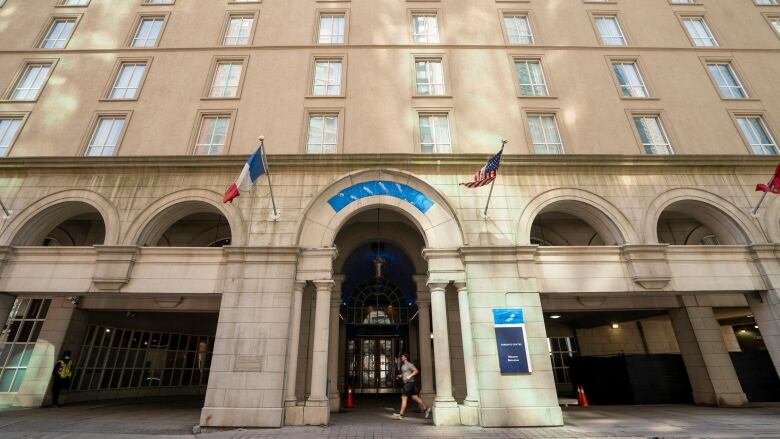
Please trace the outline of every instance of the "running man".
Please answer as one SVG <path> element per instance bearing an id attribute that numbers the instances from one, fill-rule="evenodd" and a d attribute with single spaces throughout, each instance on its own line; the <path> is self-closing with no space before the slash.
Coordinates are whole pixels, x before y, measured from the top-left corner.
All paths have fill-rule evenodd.
<path id="1" fill-rule="evenodd" d="M 407 406 L 409 397 L 413 398 L 412 399 L 425 414 L 425 418 L 429 418 L 431 409 L 427 407 L 420 397 L 417 389 L 415 377 L 419 374 L 419 370 L 409 361 L 409 357 L 407 353 L 403 353 L 400 357 L 402 373 L 397 376 L 403 379 L 403 386 L 401 400 L 401 407 L 399 413 L 395 413 L 394 416 L 397 419 L 403 419 Z"/>

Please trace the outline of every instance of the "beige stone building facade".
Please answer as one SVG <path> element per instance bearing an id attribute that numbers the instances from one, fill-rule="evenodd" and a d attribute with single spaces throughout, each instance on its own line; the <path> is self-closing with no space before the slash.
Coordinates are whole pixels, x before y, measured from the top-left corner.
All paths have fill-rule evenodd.
<path id="1" fill-rule="evenodd" d="M 399 393 L 398 356 L 407 350 L 420 370 L 420 395 L 433 406 L 434 425 L 533 426 L 562 424 L 559 400 L 580 384 L 598 399 L 612 376 L 599 361 L 624 361 L 629 375 L 649 365 L 655 386 L 673 389 L 652 401 L 734 406 L 767 399 L 760 389 L 774 389 L 780 365 L 780 200 L 770 194 L 757 212 L 755 184 L 768 181 L 777 162 L 780 121 L 780 7 L 774 0 L 232 0 L 0 0 L 0 198 L 10 212 L 0 220 L 0 314 L 9 317 L 0 339 L 0 406 L 38 406 L 49 402 L 51 366 L 64 350 L 74 353 L 74 378 L 62 399 L 69 401 L 162 395 L 205 394 L 201 426 L 277 426 L 328 423 L 349 389 L 356 395 Z M 522 307 L 530 372 L 501 372 L 493 309 Z M 265 175 L 254 190 L 225 205 L 221 197 L 255 147 L 263 134 L 277 211 L 275 215 Z M 504 139 L 509 139 L 487 215 L 482 214 L 491 188 L 464 188 Z M 647 391 L 630 379 L 634 404 L 646 401 Z"/>

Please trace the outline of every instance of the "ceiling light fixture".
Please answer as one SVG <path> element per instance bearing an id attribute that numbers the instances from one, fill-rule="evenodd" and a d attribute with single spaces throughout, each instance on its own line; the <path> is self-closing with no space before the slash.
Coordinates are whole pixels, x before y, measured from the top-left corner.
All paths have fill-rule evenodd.
<path id="1" fill-rule="evenodd" d="M 553 319 L 558 319 L 562 316 L 558 315 L 550 315 L 550 318 Z"/>

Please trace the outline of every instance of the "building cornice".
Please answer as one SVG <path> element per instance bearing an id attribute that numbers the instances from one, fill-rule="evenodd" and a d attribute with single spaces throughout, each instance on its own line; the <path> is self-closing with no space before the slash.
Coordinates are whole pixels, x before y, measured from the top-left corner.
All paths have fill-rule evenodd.
<path id="1" fill-rule="evenodd" d="M 605 171 L 612 169 L 641 168 L 658 172 L 697 168 L 711 172 L 731 173 L 738 170 L 763 172 L 777 165 L 777 156 L 727 155 L 684 155 L 662 156 L 628 155 L 505 155 L 502 161 L 502 170 L 523 170 L 544 168 L 544 172 L 598 168 Z M 465 170 L 470 171 L 483 165 L 490 155 L 486 154 L 450 154 L 446 155 L 408 154 L 280 155 L 273 154 L 268 156 L 269 169 L 276 172 L 323 170 L 340 170 L 362 168 L 388 168 L 419 169 L 432 168 L 454 172 Z M 227 156 L 130 156 L 108 157 L 13 157 L 0 159 L 0 171 L 27 171 L 35 169 L 133 169 L 138 168 L 163 170 L 188 168 L 199 169 L 240 168 L 247 159 L 248 155 L 231 155 Z"/>

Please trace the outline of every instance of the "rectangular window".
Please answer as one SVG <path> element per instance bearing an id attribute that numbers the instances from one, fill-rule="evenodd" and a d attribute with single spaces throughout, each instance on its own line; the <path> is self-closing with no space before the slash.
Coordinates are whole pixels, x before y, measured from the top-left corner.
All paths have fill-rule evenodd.
<path id="1" fill-rule="evenodd" d="M 554 378 L 556 384 L 571 384 L 572 382 L 570 371 L 570 366 L 572 359 L 578 355 L 576 341 L 576 337 L 550 337 L 548 340 L 548 346 L 550 353 Z"/>
<path id="2" fill-rule="evenodd" d="M 512 14 L 503 15 L 508 39 L 511 44 L 533 44 L 534 40 L 531 29 L 529 19 L 527 15 Z"/>
<path id="3" fill-rule="evenodd" d="M 713 47 L 718 45 L 715 39 L 703 17 L 684 17 L 683 22 L 684 26 L 695 46 L 706 47 Z"/>
<path id="4" fill-rule="evenodd" d="M 228 23 L 223 41 L 223 45 L 246 45 L 249 43 L 249 39 L 251 32 L 254 19 L 252 16 L 246 16 L 243 15 L 239 16 L 229 16 Z"/>
<path id="5" fill-rule="evenodd" d="M 342 65 L 341 60 L 333 59 L 316 59 L 314 67 L 314 75 L 312 87 L 312 96 L 337 96 L 341 95 L 341 87 Z"/>
<path id="6" fill-rule="evenodd" d="M 34 63 L 26 65 L 25 69 L 17 83 L 10 97 L 11 100 L 26 101 L 32 101 L 37 99 L 41 91 L 47 80 L 51 70 L 52 65 L 47 63 Z"/>
<path id="7" fill-rule="evenodd" d="M 557 124 L 555 115 L 529 115 L 528 120 L 533 146 L 533 150 L 535 154 L 563 154 L 563 146 Z"/>
<path id="8" fill-rule="evenodd" d="M 217 63 L 209 93 L 209 97 L 223 98 L 226 97 L 236 97 L 238 94 L 238 87 L 240 82 L 243 66 L 242 61 L 222 61 Z"/>
<path id="9" fill-rule="evenodd" d="M 430 153 L 434 154 L 441 153 L 452 153 L 452 148 L 448 116 L 445 114 L 430 114 L 422 115 L 419 116 L 420 147 L 421 153 Z"/>
<path id="10" fill-rule="evenodd" d="M 769 19 L 770 24 L 773 30 L 780 36 L 780 17 L 773 17 Z"/>
<path id="11" fill-rule="evenodd" d="M 112 156 L 118 144 L 123 131 L 126 120 L 124 116 L 101 116 L 98 119 L 88 145 L 86 153 L 87 156 Z"/>
<path id="12" fill-rule="evenodd" d="M 89 4 L 90 0 L 62 0 L 59 6 L 86 6 Z"/>
<path id="13" fill-rule="evenodd" d="M 343 44 L 345 40 L 345 14 L 321 14 L 319 22 L 319 30 L 318 43 L 323 44 Z"/>
<path id="14" fill-rule="evenodd" d="M 445 88 L 443 68 L 443 64 L 441 59 L 415 59 L 416 81 L 416 91 L 417 95 L 426 96 L 436 96 L 445 95 Z"/>
<path id="15" fill-rule="evenodd" d="M 594 21 L 603 45 L 621 46 L 626 45 L 626 41 L 619 23 L 616 16 L 595 16 Z"/>
<path id="16" fill-rule="evenodd" d="M 14 141 L 22 124 L 23 120 L 22 117 L 10 117 L 2 116 L 0 119 L 0 157 L 6 156 Z"/>
<path id="17" fill-rule="evenodd" d="M 195 143 L 195 155 L 216 155 L 222 153 L 226 145 L 226 141 L 231 117 L 228 115 L 205 115 L 201 117 L 200 125 Z"/>
<path id="18" fill-rule="evenodd" d="M 519 84 L 520 96 L 548 96 L 548 91 L 540 60 L 515 60 L 516 72 Z"/>
<path id="19" fill-rule="evenodd" d="M 633 119 L 645 152 L 647 155 L 668 155 L 673 153 L 667 136 L 659 117 L 655 115 L 647 116 L 634 116 Z"/>
<path id="20" fill-rule="evenodd" d="M 695 4 L 696 2 L 696 0 L 671 0 L 670 3 L 675 4 Z"/>
<path id="21" fill-rule="evenodd" d="M 778 0 L 754 0 L 754 3 L 757 5 L 779 5 Z"/>
<path id="22" fill-rule="evenodd" d="M 761 116 L 738 116 L 736 120 L 744 136 L 750 145 L 755 155 L 778 155 L 777 146 Z"/>
<path id="23" fill-rule="evenodd" d="M 76 18 L 58 18 L 53 20 L 46 34 L 39 44 L 38 48 L 51 48 L 58 49 L 65 48 L 71 36 L 76 24 Z"/>
<path id="24" fill-rule="evenodd" d="M 141 81 L 144 75 L 147 64 L 140 62 L 126 62 L 121 64 L 110 93 L 110 99 L 134 99 L 137 97 Z"/>
<path id="25" fill-rule="evenodd" d="M 412 16 L 413 36 L 413 41 L 417 43 L 439 43 L 439 38 L 438 23 L 436 14 L 415 14 Z"/>
<path id="26" fill-rule="evenodd" d="M 742 85 L 738 79 L 730 63 L 708 63 L 707 67 L 712 79 L 717 85 L 723 98 L 734 99 L 746 98 L 747 95 Z"/>
<path id="27" fill-rule="evenodd" d="M 162 4 L 160 5 L 169 4 L 173 4 L 175 0 L 145 0 L 144 4 Z"/>
<path id="28" fill-rule="evenodd" d="M 622 93 L 623 97 L 648 97 L 648 92 L 638 68 L 636 62 L 630 61 L 612 62 L 614 71 Z"/>
<path id="29" fill-rule="evenodd" d="M 17 297 L 10 313 L 7 317 L 6 327 L 8 331 L 4 341 L 0 347 L 0 392 L 18 392 L 31 359 L 35 345 L 45 320 L 50 305 L 51 299 L 34 299 Z"/>
<path id="30" fill-rule="evenodd" d="M 306 154 L 316 154 L 337 153 L 338 131 L 338 115 L 334 114 L 324 114 L 314 115 L 309 116 L 308 136 L 306 150 Z"/>
<path id="31" fill-rule="evenodd" d="M 131 47 L 152 47 L 156 46 L 164 23 L 164 17 L 144 17 L 139 21 L 137 29 L 131 42 Z"/>

